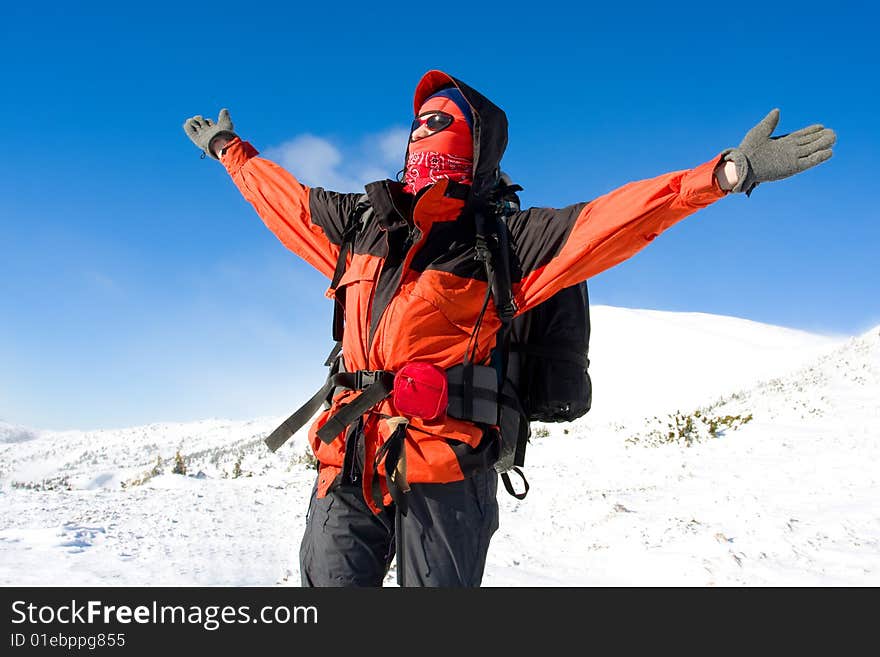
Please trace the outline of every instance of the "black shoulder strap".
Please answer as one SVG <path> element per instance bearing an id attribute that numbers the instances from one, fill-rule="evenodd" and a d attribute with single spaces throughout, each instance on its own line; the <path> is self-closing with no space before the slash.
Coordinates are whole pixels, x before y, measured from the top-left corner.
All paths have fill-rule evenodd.
<path id="1" fill-rule="evenodd" d="M 491 286 L 491 294 L 501 321 L 505 325 L 513 318 L 517 309 L 513 296 L 510 267 L 510 252 L 509 235 L 500 205 L 493 202 L 489 202 L 475 211 L 476 247 L 476 258 L 484 263 L 488 281 Z"/>
<path id="2" fill-rule="evenodd" d="M 362 194 L 353 212 L 349 218 L 342 236 L 337 262 L 331 284 L 331 289 L 336 290 L 347 265 L 347 258 L 349 250 L 353 248 L 355 239 L 363 224 L 363 219 L 370 206 L 367 194 Z M 335 296 L 336 300 L 333 317 L 332 334 L 334 341 L 341 342 L 344 328 L 344 318 L 345 296 L 344 290 Z"/>
<path id="3" fill-rule="evenodd" d="M 498 206 L 494 197 L 488 198 L 476 198 L 473 203 L 475 234 L 475 259 L 483 263 L 487 280 L 487 289 L 482 306 L 465 349 L 463 364 L 462 390 L 463 412 L 467 417 L 473 413 L 474 385 L 473 360 L 478 344 L 478 336 L 490 298 L 494 298 L 497 311 L 502 324 L 499 334 L 507 334 L 509 326 L 515 312 L 515 305 L 511 305 L 513 301 L 508 267 L 505 277 L 504 266 L 506 260 L 500 259 L 499 232 Z M 498 268 L 499 260 L 503 265 Z"/>
<path id="4" fill-rule="evenodd" d="M 483 262 L 486 272 L 488 286 L 487 299 L 491 294 L 502 325 L 497 337 L 496 348 L 501 348 L 501 382 L 506 379 L 507 362 L 510 345 L 511 322 L 517 310 L 513 292 L 510 261 L 511 247 L 506 221 L 506 216 L 511 213 L 506 200 L 512 194 L 523 189 L 519 186 L 502 184 L 494 190 L 490 198 L 479 200 L 475 207 L 476 258 Z M 482 311 L 477 322 L 477 331 L 482 320 Z"/>
<path id="5" fill-rule="evenodd" d="M 517 192 L 523 190 L 519 185 L 503 184 L 497 189 L 490 205 L 491 211 L 487 217 L 476 214 L 478 254 L 480 242 L 488 247 L 492 262 L 486 269 L 491 293 L 502 325 L 496 339 L 496 349 L 500 351 L 500 379 L 502 392 L 507 379 L 511 347 L 512 321 L 518 309 L 514 298 L 512 282 L 510 259 L 512 248 L 506 217 L 515 212 L 518 205 Z M 524 499 L 529 491 L 528 481 L 519 466 L 524 465 L 524 454 L 529 431 L 521 429 L 517 437 L 513 466 L 500 475 L 505 488 L 509 494 L 519 500 Z M 518 492 L 511 481 L 510 474 L 512 470 L 522 479 L 523 489 Z M 528 425 L 528 417 L 523 413 L 517 399 L 516 406 L 520 411 L 521 421 Z M 510 202 L 511 196 L 517 200 L 517 206 Z"/>

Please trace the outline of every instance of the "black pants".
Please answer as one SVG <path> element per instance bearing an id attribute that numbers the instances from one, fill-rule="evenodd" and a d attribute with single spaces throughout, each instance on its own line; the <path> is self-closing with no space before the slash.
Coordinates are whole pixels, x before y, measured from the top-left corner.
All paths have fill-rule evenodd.
<path id="1" fill-rule="evenodd" d="M 317 483 L 313 491 L 300 552 L 302 586 L 381 586 L 396 551 L 398 555 L 398 583 L 402 586 L 475 587 L 481 584 L 490 539 L 498 527 L 497 474 L 491 467 L 463 481 L 444 484 L 413 484 L 407 494 L 409 509 L 405 516 L 396 512 L 393 506 L 376 516 L 367 506 L 359 486 L 338 485 L 320 500 L 316 496 Z"/>

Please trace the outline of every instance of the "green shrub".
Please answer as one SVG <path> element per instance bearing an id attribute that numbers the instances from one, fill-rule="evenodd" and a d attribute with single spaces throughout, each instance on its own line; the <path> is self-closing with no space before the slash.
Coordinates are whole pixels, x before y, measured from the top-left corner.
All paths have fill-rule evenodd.
<path id="1" fill-rule="evenodd" d="M 172 473 L 180 475 L 186 475 L 187 471 L 186 463 L 183 457 L 178 450 L 175 456 L 175 463 L 173 468 Z"/>
<path id="2" fill-rule="evenodd" d="M 753 419 L 753 414 L 736 415 L 712 416 L 704 409 L 698 409 L 690 413 L 684 413 L 677 411 L 669 416 L 664 420 L 654 417 L 654 424 L 661 424 L 660 428 L 655 428 L 628 438 L 627 442 L 635 444 L 643 441 L 652 444 L 683 444 L 689 447 L 696 443 L 709 439 L 718 437 L 728 430 L 736 430 Z"/>

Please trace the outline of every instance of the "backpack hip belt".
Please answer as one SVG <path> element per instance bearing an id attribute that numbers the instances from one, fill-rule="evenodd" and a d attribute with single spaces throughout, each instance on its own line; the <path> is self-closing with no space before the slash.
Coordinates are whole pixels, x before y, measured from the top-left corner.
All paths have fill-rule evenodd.
<path id="1" fill-rule="evenodd" d="M 302 406 L 272 432 L 264 441 L 271 451 L 277 451 L 287 440 L 304 426 L 325 403 L 331 401 L 337 388 L 361 391 L 328 419 L 316 434 L 322 441 L 329 444 L 349 426 L 394 392 L 397 373 L 386 370 L 359 370 L 351 372 L 341 372 L 331 373 L 322 387 Z M 502 405 L 515 406 L 516 398 L 498 394 L 497 373 L 493 367 L 470 364 L 466 366 L 459 364 L 443 372 L 446 385 L 439 414 L 487 425 L 497 425 Z M 400 416 L 412 415 L 400 407 Z M 405 364 L 400 371 L 404 373 L 408 370 Z"/>
<path id="2" fill-rule="evenodd" d="M 381 370 L 360 370 L 352 372 L 342 372 L 332 373 L 321 388 L 302 406 L 280 425 L 264 441 L 271 451 L 276 451 L 292 436 L 307 423 L 328 399 L 332 397 L 336 388 L 362 391 L 359 395 L 329 418 L 323 427 L 317 431 L 317 435 L 323 442 L 328 443 L 370 409 L 389 395 L 393 389 L 394 372 Z"/>

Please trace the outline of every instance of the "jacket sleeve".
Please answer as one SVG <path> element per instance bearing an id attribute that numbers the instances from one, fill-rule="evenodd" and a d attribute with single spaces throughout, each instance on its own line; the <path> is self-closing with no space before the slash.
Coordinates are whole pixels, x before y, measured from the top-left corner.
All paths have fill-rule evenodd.
<path id="1" fill-rule="evenodd" d="M 591 202 L 576 204 L 562 209 L 532 208 L 510 217 L 507 221 L 516 262 L 512 263 L 514 280 L 521 276 L 521 284 L 513 285 L 519 313 L 535 307 L 562 289 L 581 282 L 626 260 L 645 247 L 659 234 L 695 211 L 709 205 L 726 194 L 717 184 L 714 174 L 716 166 L 721 160 L 720 156 L 693 169 L 674 172 L 625 185 Z"/>
<path id="2" fill-rule="evenodd" d="M 251 144 L 236 138 L 226 148 L 221 160 L 237 187 L 254 208 L 265 224 L 285 246 L 328 277 L 332 278 L 338 257 L 342 233 L 347 219 L 352 213 L 362 194 L 342 194 L 302 185 L 293 175 L 275 163 L 257 156 L 258 152 Z"/>

